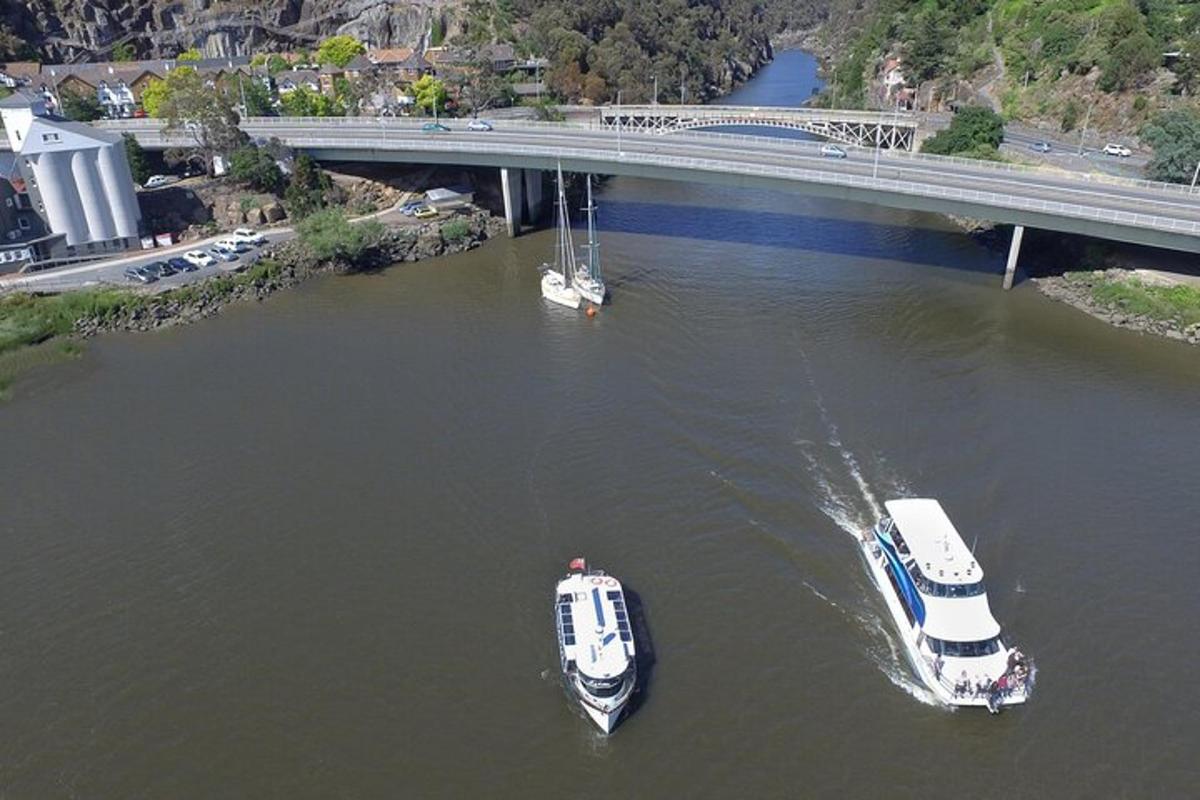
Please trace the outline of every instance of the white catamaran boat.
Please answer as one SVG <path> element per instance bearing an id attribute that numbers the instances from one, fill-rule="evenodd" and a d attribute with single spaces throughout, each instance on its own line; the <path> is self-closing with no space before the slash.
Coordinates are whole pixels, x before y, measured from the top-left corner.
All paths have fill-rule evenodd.
<path id="1" fill-rule="evenodd" d="M 568 689 L 578 700 L 587 714 L 606 735 L 614 729 L 636 686 L 635 645 L 620 581 L 599 570 L 589 570 L 582 557 L 571 561 L 569 574 L 557 583 L 555 613 L 562 672 Z"/>
<path id="2" fill-rule="evenodd" d="M 599 254 L 599 246 L 596 235 L 595 222 L 595 214 L 596 208 L 593 200 L 591 174 L 586 177 L 587 195 L 587 205 L 584 210 L 587 214 L 588 234 L 588 241 L 585 247 L 587 254 L 587 262 L 585 267 L 575 271 L 574 286 L 582 298 L 597 305 L 603 305 L 606 293 L 606 286 L 601 276 Z"/>
<path id="3" fill-rule="evenodd" d="M 1001 629 L 990 610 L 983 582 L 983 571 L 938 502 L 932 499 L 902 499 L 885 502 L 888 515 L 859 540 L 871 574 L 883 595 L 903 641 L 909 659 L 919 678 L 945 704 L 963 706 L 987 706 L 994 714 L 1004 705 L 1024 703 L 1031 693 L 1034 680 L 1034 667 L 1019 650 L 1006 646 L 1001 637 Z"/>
<path id="4" fill-rule="evenodd" d="M 557 173 L 557 199 L 556 203 L 557 235 L 555 250 L 555 264 L 542 264 L 543 274 L 541 284 L 542 294 L 545 299 L 578 310 L 582 301 L 581 295 L 574 286 L 574 278 L 576 271 L 576 263 L 564 190 L 561 165 Z"/>

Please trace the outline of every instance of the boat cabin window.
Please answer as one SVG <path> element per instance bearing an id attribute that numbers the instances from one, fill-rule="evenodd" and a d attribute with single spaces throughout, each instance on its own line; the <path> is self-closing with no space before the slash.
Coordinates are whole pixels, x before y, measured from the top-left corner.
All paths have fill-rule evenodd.
<path id="1" fill-rule="evenodd" d="M 908 562 L 906 568 L 919 590 L 928 596 L 952 598 L 976 596 L 985 593 L 985 588 L 982 580 L 972 583 L 954 584 L 941 583 L 926 577 L 915 562 Z"/>
<path id="2" fill-rule="evenodd" d="M 623 676 L 607 679 L 592 678 L 580 672 L 579 677 L 581 682 L 590 694 L 597 697 L 610 697 L 619 693 L 623 683 Z"/>
<path id="3" fill-rule="evenodd" d="M 942 640 L 926 635 L 925 640 L 935 654 L 951 657 L 969 658 L 987 656 L 1000 651 L 1001 645 L 999 636 L 987 640 L 963 642 L 947 640 Z"/>

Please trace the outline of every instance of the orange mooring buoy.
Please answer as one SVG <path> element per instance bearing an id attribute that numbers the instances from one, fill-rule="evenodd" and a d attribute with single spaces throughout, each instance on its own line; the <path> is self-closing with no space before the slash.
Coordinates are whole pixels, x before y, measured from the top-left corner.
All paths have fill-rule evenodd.
<path id="1" fill-rule="evenodd" d="M 596 306 L 589 305 L 585 313 L 590 318 L 596 317 L 597 312 Z"/>

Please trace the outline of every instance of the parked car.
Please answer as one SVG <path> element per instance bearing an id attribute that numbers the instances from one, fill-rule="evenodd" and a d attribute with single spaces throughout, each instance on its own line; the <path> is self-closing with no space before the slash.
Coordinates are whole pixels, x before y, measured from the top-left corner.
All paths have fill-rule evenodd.
<path id="1" fill-rule="evenodd" d="M 242 227 L 234 230 L 227 239 L 230 239 L 236 242 L 255 245 L 263 245 L 267 240 L 263 235 L 251 228 Z"/>
<path id="2" fill-rule="evenodd" d="M 832 144 L 826 144 L 821 146 L 820 151 L 821 156 L 829 158 L 834 158 L 843 159 L 847 158 L 847 153 L 842 147 Z"/>
<path id="3" fill-rule="evenodd" d="M 205 267 L 210 266 L 215 263 L 214 258 L 201 250 L 193 250 L 188 252 L 182 257 L 186 260 L 197 267 Z"/>
<path id="4" fill-rule="evenodd" d="M 492 123 L 488 121 L 477 119 L 471 119 L 466 126 L 468 131 L 492 131 L 493 127 Z"/>
<path id="5" fill-rule="evenodd" d="M 423 206 L 414 212 L 414 216 L 419 219 L 426 219 L 433 218 L 438 216 L 438 211 L 428 206 Z"/>
<path id="6" fill-rule="evenodd" d="M 1132 151 L 1126 146 L 1115 143 L 1107 143 L 1104 147 L 1102 151 L 1105 155 L 1124 157 L 1129 157 L 1132 155 Z"/>
<path id="7" fill-rule="evenodd" d="M 242 254 L 250 251 L 251 247 L 246 243 L 236 239 L 231 236 L 216 241 L 213 246 L 221 251 L 236 254 Z"/>
<path id="8" fill-rule="evenodd" d="M 149 177 L 142 186 L 146 189 L 153 189 L 165 186 L 175 182 L 179 179 L 174 176 L 157 174 Z"/>
<path id="9" fill-rule="evenodd" d="M 416 211 L 425 205 L 421 202 L 410 202 L 403 205 L 400 209 L 401 213 L 406 216 L 413 216 Z"/>
<path id="10" fill-rule="evenodd" d="M 452 131 L 449 127 L 441 123 L 435 122 L 427 122 L 422 125 L 421 130 L 428 133 L 448 132 Z"/>
<path id="11" fill-rule="evenodd" d="M 1030 145 L 1030 149 L 1039 153 L 1049 153 L 1052 148 L 1049 142 L 1041 141 L 1036 141 Z"/>
<path id="12" fill-rule="evenodd" d="M 212 256 L 215 261 L 229 263 L 237 261 L 239 257 L 236 251 L 215 246 L 207 248 L 205 252 Z"/>
<path id="13" fill-rule="evenodd" d="M 127 280 L 138 282 L 143 284 L 147 284 L 158 280 L 157 275 L 152 274 L 143 267 L 129 267 L 124 270 L 123 273 Z"/>
<path id="14" fill-rule="evenodd" d="M 142 269 L 159 278 L 169 277 L 177 273 L 179 270 L 169 263 L 161 261 L 156 261 L 142 266 Z"/>
<path id="15" fill-rule="evenodd" d="M 176 256 L 168 259 L 166 263 L 170 267 L 177 272 L 181 272 L 194 271 L 197 267 L 184 258 Z"/>

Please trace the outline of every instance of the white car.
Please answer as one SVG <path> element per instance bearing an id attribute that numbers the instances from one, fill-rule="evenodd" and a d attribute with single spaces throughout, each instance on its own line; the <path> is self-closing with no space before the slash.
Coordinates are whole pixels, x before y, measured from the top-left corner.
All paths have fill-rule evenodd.
<path id="1" fill-rule="evenodd" d="M 193 250 L 184 254 L 183 258 L 190 263 L 197 267 L 206 267 L 215 263 L 212 256 L 200 250 Z"/>
<path id="2" fill-rule="evenodd" d="M 471 119 L 466 126 L 468 131 L 492 131 L 493 127 L 491 123 L 487 121 L 478 119 Z"/>
<path id="3" fill-rule="evenodd" d="M 153 189 L 168 185 L 177 181 L 177 177 L 158 174 L 149 177 L 142 186 L 147 189 Z"/>
<path id="4" fill-rule="evenodd" d="M 833 144 L 824 144 L 820 149 L 820 153 L 823 157 L 843 159 L 847 158 L 847 153 L 843 148 Z"/>
<path id="5" fill-rule="evenodd" d="M 242 227 L 234 230 L 228 238 L 234 242 L 258 245 L 266 243 L 266 239 L 263 235 L 250 228 Z"/>
<path id="6" fill-rule="evenodd" d="M 1124 157 L 1129 157 L 1132 155 L 1132 151 L 1126 146 L 1114 143 L 1109 143 L 1104 146 L 1102 152 L 1106 155 Z"/>

